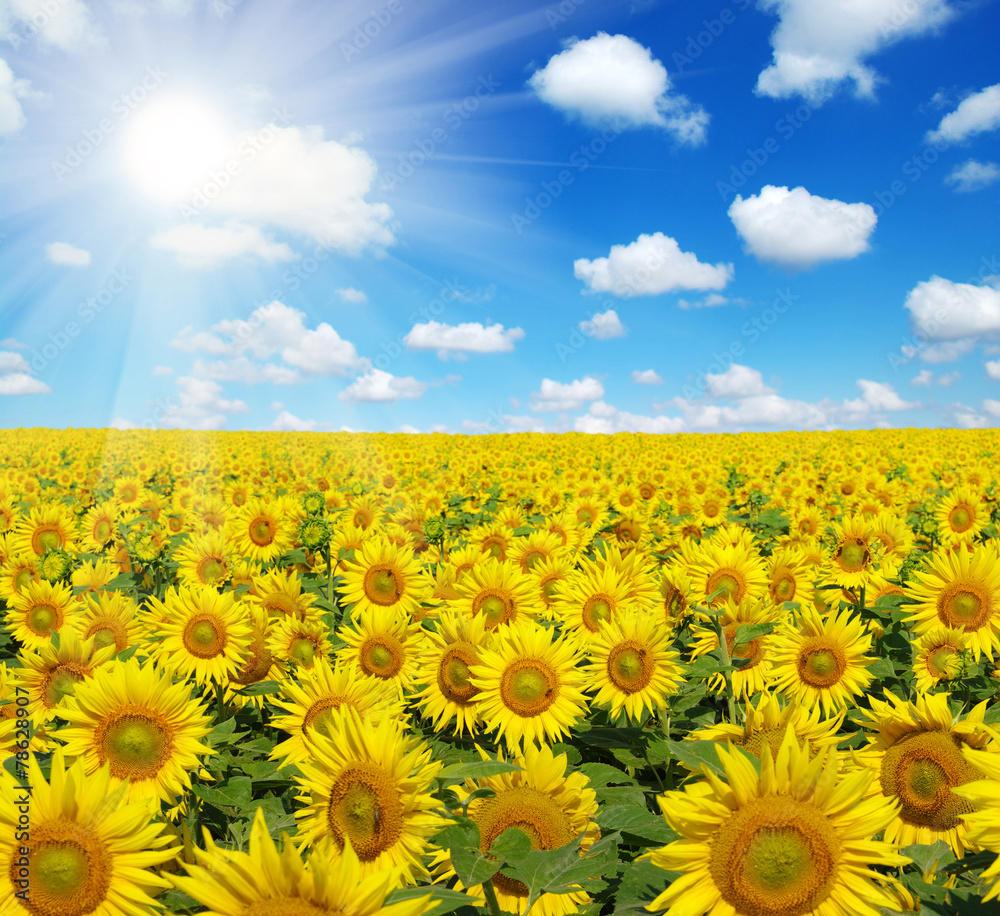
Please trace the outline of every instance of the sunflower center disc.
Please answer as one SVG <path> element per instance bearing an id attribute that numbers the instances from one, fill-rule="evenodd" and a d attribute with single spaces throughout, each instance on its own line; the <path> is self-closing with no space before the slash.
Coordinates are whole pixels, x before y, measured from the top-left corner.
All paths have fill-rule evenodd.
<path id="1" fill-rule="evenodd" d="M 276 526 L 272 520 L 262 517 L 256 517 L 248 527 L 248 534 L 253 543 L 258 546 L 267 546 L 271 544 L 274 539 Z"/>
<path id="2" fill-rule="evenodd" d="M 709 578 L 707 585 L 707 591 L 709 595 L 718 593 L 712 603 L 717 603 L 729 599 L 737 602 L 742 598 L 745 587 L 735 573 L 730 571 L 718 571 Z"/>
<path id="3" fill-rule="evenodd" d="M 403 810 L 399 789 L 395 786 L 390 775 L 374 764 L 366 763 L 347 766 L 331 787 L 328 811 L 330 828 L 342 848 L 345 838 L 349 839 L 361 862 L 370 862 L 397 842 L 401 831 Z"/>
<path id="4" fill-rule="evenodd" d="M 135 781 L 153 777 L 168 760 L 172 749 L 172 739 L 166 727 L 149 716 L 126 714 L 109 721 L 105 728 L 99 729 L 97 742 L 100 748 L 101 762 L 110 761 L 111 774 L 117 778 L 131 777 Z"/>
<path id="5" fill-rule="evenodd" d="M 106 519 L 99 519 L 95 525 L 93 531 L 93 538 L 97 543 L 105 544 L 112 538 L 113 530 L 110 521 Z"/>
<path id="6" fill-rule="evenodd" d="M 60 665 L 51 671 L 46 680 L 43 690 L 43 701 L 48 708 L 52 708 L 58 705 L 65 696 L 72 695 L 75 689 L 75 685 L 90 673 L 85 671 L 78 665 Z"/>
<path id="7" fill-rule="evenodd" d="M 269 672 L 273 661 L 273 655 L 264 642 L 262 638 L 258 637 L 249 645 L 250 656 L 237 675 L 230 679 L 237 684 L 246 685 L 257 683 L 264 680 Z"/>
<path id="8" fill-rule="evenodd" d="M 346 701 L 351 706 L 355 705 L 341 697 L 324 697 L 313 704 L 304 716 L 302 730 L 304 734 L 309 728 L 325 733 L 332 720 L 332 709 L 338 709 Z"/>
<path id="9" fill-rule="evenodd" d="M 952 788 L 983 777 L 981 772 L 967 763 L 960 749 L 960 741 L 946 731 L 913 732 L 902 737 L 886 750 L 882 765 L 880 780 L 883 793 L 888 796 L 896 796 L 902 803 L 901 818 L 908 823 L 943 831 L 958 827 L 962 823 L 960 815 L 975 810 L 970 803 L 952 792 Z"/>
<path id="10" fill-rule="evenodd" d="M 931 651 L 928 655 L 926 665 L 930 674 L 937 679 L 950 679 L 956 672 L 957 668 L 958 654 L 955 649 L 949 646 L 941 646 Z"/>
<path id="11" fill-rule="evenodd" d="M 215 657 L 221 653 L 226 645 L 225 632 L 216 619 L 208 615 L 200 615 L 190 620 L 185 628 L 183 640 L 186 650 L 198 658 L 206 659 Z"/>
<path id="12" fill-rule="evenodd" d="M 532 717 L 545 711 L 555 700 L 557 682 L 552 672 L 540 662 L 531 660 L 519 660 L 505 670 L 501 680 L 500 692 L 502 701 L 514 714 L 524 717 Z"/>
<path id="13" fill-rule="evenodd" d="M 253 902 L 241 911 L 241 916 L 327 916 L 331 911 L 325 907 L 321 907 L 297 897 L 285 897 L 281 898 L 270 898 Z"/>
<path id="14" fill-rule="evenodd" d="M 366 573 L 364 581 L 364 591 L 366 596 L 371 603 L 381 606 L 391 606 L 399 600 L 401 591 L 395 575 L 392 569 L 388 567 L 380 567 L 376 566 L 369 569 Z"/>
<path id="15" fill-rule="evenodd" d="M 812 911 L 828 898 L 836 880 L 840 855 L 840 842 L 825 816 L 816 807 L 782 795 L 773 795 L 753 800 L 739 809 L 721 825 L 711 844 L 710 872 L 725 901 L 738 912 L 760 916 L 800 916 Z"/>
<path id="16" fill-rule="evenodd" d="M 544 560 L 544 554 L 538 550 L 531 550 L 524 555 L 521 562 L 522 567 L 527 571 L 531 570 L 540 562 Z"/>
<path id="17" fill-rule="evenodd" d="M 112 877 L 112 863 L 103 842 L 79 824 L 63 821 L 48 821 L 33 830 L 30 855 L 30 898 L 26 903 L 27 910 L 36 916 L 83 916 L 96 910 L 105 899 Z M 11 878 L 15 877 L 16 867 L 12 856 Z"/>
<path id="18" fill-rule="evenodd" d="M 404 660 L 404 653 L 402 645 L 390 636 L 381 636 L 368 639 L 362 647 L 360 654 L 360 666 L 366 675 L 370 675 L 383 679 L 393 678 L 402 668 Z"/>
<path id="19" fill-rule="evenodd" d="M 36 554 L 41 555 L 51 550 L 61 548 L 63 543 L 62 535 L 57 527 L 50 525 L 41 525 L 34 533 L 32 537 L 32 546 Z"/>
<path id="20" fill-rule="evenodd" d="M 45 604 L 40 604 L 30 609 L 26 617 L 26 624 L 37 636 L 48 636 L 53 627 L 58 628 L 61 616 L 55 607 Z"/>
<path id="21" fill-rule="evenodd" d="M 608 656 L 607 671 L 610 680 L 620 691 L 631 694 L 641 690 L 647 686 L 652 676 L 653 666 L 645 650 L 641 646 L 627 642 L 614 647 Z"/>
<path id="22" fill-rule="evenodd" d="M 226 566 L 223 560 L 217 557 L 210 556 L 201 560 L 197 568 L 197 573 L 198 577 L 202 583 L 210 586 L 214 585 L 225 577 L 227 571 Z"/>
<path id="23" fill-rule="evenodd" d="M 846 670 L 847 665 L 841 649 L 835 646 L 814 645 L 805 647 L 799 657 L 797 666 L 800 679 L 805 683 L 815 688 L 825 688 L 836 684 L 841 678 Z"/>
<path id="24" fill-rule="evenodd" d="M 115 629 L 110 625 L 95 624 L 88 630 L 85 638 L 93 637 L 95 648 L 99 649 L 118 644 L 118 638 Z M 124 649 L 124 639 L 121 646 Z"/>
<path id="25" fill-rule="evenodd" d="M 493 628 L 513 618 L 513 605 L 501 595 L 488 593 L 480 597 L 478 609 L 485 617 L 487 627 Z"/>
<path id="26" fill-rule="evenodd" d="M 440 662 L 438 676 L 438 688 L 450 700 L 465 706 L 479 691 L 470 681 L 470 665 L 479 662 L 472 649 L 452 646 L 445 654 Z"/>
<path id="27" fill-rule="evenodd" d="M 847 572 L 857 572 L 863 570 L 866 566 L 870 557 L 865 541 L 859 538 L 855 538 L 847 541 L 839 547 L 836 557 L 842 569 Z"/>
<path id="28" fill-rule="evenodd" d="M 967 586 L 953 586 L 944 593 L 939 600 L 939 618 L 947 625 L 953 627 L 963 627 L 967 630 L 976 630 L 983 626 L 990 616 L 990 604 L 985 595 L 972 590 Z"/>
<path id="29" fill-rule="evenodd" d="M 789 601 L 794 600 L 796 589 L 795 579 L 790 575 L 786 573 L 781 575 L 773 584 L 773 594 L 777 601 Z"/>
<path id="30" fill-rule="evenodd" d="M 586 628 L 592 632 L 599 632 L 602 623 L 611 619 L 613 615 L 614 603 L 610 597 L 605 595 L 595 595 L 588 599 L 583 607 L 582 619 Z"/>
<path id="31" fill-rule="evenodd" d="M 306 668 L 311 668 L 314 661 L 316 647 L 313 640 L 305 637 L 297 637 L 292 642 L 289 651 L 289 657 L 298 664 Z"/>
<path id="32" fill-rule="evenodd" d="M 733 741 L 760 759 L 767 750 L 775 761 L 785 734 L 785 729 L 779 727 L 754 730 L 748 735 Z"/>
<path id="33" fill-rule="evenodd" d="M 948 518 L 950 526 L 955 532 L 962 533 L 972 527 L 973 521 L 973 516 L 969 509 L 963 506 L 957 506 L 950 511 Z"/>

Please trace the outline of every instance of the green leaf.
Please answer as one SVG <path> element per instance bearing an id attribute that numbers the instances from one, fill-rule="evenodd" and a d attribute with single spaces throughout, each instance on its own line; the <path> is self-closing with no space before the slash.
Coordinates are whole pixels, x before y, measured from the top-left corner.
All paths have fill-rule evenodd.
<path id="1" fill-rule="evenodd" d="M 521 862 L 532 849 L 532 842 L 529 836 L 522 830 L 518 828 L 508 828 L 499 835 L 490 847 L 490 853 L 500 860 L 508 862 Z"/>
<path id="2" fill-rule="evenodd" d="M 676 877 L 680 876 L 680 872 L 665 871 L 647 860 L 635 860 L 627 866 L 615 895 L 615 905 L 614 916 L 649 916 L 646 908 L 667 886 Z"/>
<path id="3" fill-rule="evenodd" d="M 923 874 L 937 872 L 940 861 L 947 853 L 948 861 L 945 865 L 955 861 L 955 857 L 951 852 L 950 846 L 939 838 L 932 844 L 914 844 L 900 849 L 900 854 L 909 857 L 920 869 Z"/>
<path id="4" fill-rule="evenodd" d="M 868 666 L 868 671 L 878 679 L 892 678 L 895 677 L 895 667 L 889 659 L 882 658 L 878 658 Z"/>
<path id="5" fill-rule="evenodd" d="M 625 805 L 644 806 L 646 797 L 642 789 L 636 786 L 625 786 L 623 787 L 607 787 L 597 789 L 595 793 L 597 802 L 602 805 L 609 806 L 618 806 Z"/>
<path id="6" fill-rule="evenodd" d="M 520 770 L 521 768 L 508 762 L 491 760 L 481 760 L 473 762 L 454 764 L 443 768 L 437 775 L 437 779 L 442 780 L 445 785 L 459 783 L 467 779 L 477 779 Z"/>
<path id="7" fill-rule="evenodd" d="M 633 805 L 621 805 L 606 808 L 598 812 L 596 819 L 603 831 L 618 831 L 622 833 L 625 840 L 637 839 L 641 841 L 640 845 L 654 844 L 659 846 L 667 844 L 677 839 L 678 835 L 666 823 L 663 817 L 652 814 L 644 807 Z"/>
<path id="8" fill-rule="evenodd" d="M 675 758 L 686 767 L 696 772 L 701 772 L 701 767 L 706 766 L 714 773 L 725 778 L 724 769 L 717 754 L 717 750 L 721 745 L 713 741 L 671 741 L 666 742 Z"/>
<path id="9" fill-rule="evenodd" d="M 251 697 L 281 692 L 282 686 L 279 682 L 270 680 L 254 683 L 242 688 L 237 691 L 241 696 L 247 696 Z"/>
<path id="10" fill-rule="evenodd" d="M 643 730 L 636 728 L 621 728 L 599 727 L 583 731 L 579 731 L 576 736 L 579 742 L 593 746 L 609 748 L 626 748 L 637 747 L 641 745 L 643 736 Z"/>
<path id="11" fill-rule="evenodd" d="M 206 740 L 209 745 L 214 747 L 218 745 L 231 743 L 239 739 L 241 736 L 234 734 L 235 726 L 235 719 L 229 718 L 220 723 L 206 736 Z"/>
<path id="12" fill-rule="evenodd" d="M 465 907 L 473 907 L 478 905 L 477 899 L 463 893 L 440 886 L 422 886 L 402 888 L 394 890 L 386 897 L 385 906 L 406 902 L 418 899 L 429 898 L 434 901 L 434 906 L 424 912 L 424 916 L 442 916 Z"/>
<path id="13" fill-rule="evenodd" d="M 612 785 L 636 785 L 635 780 L 626 773 L 615 767 L 605 764 L 588 762 L 576 768 L 590 780 L 590 788 L 595 789 L 606 787 Z"/>
<path id="14" fill-rule="evenodd" d="M 251 803 L 253 781 L 248 776 L 230 778 L 228 781 L 217 786 L 211 786 L 200 784 L 194 784 L 191 789 L 198 797 L 215 806 L 240 808 L 244 808 Z"/>
<path id="15" fill-rule="evenodd" d="M 103 590 L 107 591 L 134 588 L 141 584 L 143 580 L 142 573 L 122 573 L 116 576 L 103 586 Z"/>
<path id="16" fill-rule="evenodd" d="M 773 633 L 777 624 L 768 622 L 769 623 L 763 623 L 743 624 L 737 627 L 734 636 L 733 645 L 735 647 L 748 645 L 753 639 Z"/>
<path id="17" fill-rule="evenodd" d="M 520 526 L 512 531 L 512 536 L 517 537 L 524 537 L 532 534 L 535 530 L 535 528 L 528 526 Z"/>

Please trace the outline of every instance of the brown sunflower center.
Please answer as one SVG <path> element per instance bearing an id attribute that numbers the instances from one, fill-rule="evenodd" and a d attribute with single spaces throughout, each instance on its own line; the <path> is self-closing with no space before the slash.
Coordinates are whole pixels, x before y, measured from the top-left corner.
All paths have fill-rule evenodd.
<path id="1" fill-rule="evenodd" d="M 641 643 L 631 640 L 626 640 L 613 648 L 609 654 L 606 667 L 608 677 L 615 687 L 624 693 L 631 694 L 642 690 L 650 683 L 655 667 L 655 663 Z"/>
<path id="2" fill-rule="evenodd" d="M 480 691 L 470 681 L 470 667 L 478 663 L 478 657 L 473 646 L 467 643 L 451 644 L 441 658 L 438 668 L 438 688 L 450 700 L 460 705 L 468 705 Z"/>
<path id="3" fill-rule="evenodd" d="M 99 518 L 94 524 L 92 528 L 92 537 L 95 542 L 103 545 L 110 541 L 113 535 L 113 523 L 107 518 Z"/>
<path id="4" fill-rule="evenodd" d="M 329 916 L 333 911 L 324 906 L 320 906 L 298 897 L 270 897 L 266 899 L 254 901 L 241 910 L 240 916 Z"/>
<path id="5" fill-rule="evenodd" d="M 41 555 L 51 550 L 62 548 L 64 541 L 63 533 L 58 525 L 50 523 L 42 523 L 33 531 L 31 539 L 32 548 L 36 554 Z"/>
<path id="6" fill-rule="evenodd" d="M 508 709 L 516 715 L 523 717 L 533 717 L 545 711 L 555 701 L 558 690 L 558 680 L 556 674 L 545 661 L 537 659 L 518 659 L 508 666 L 502 674 L 500 688 L 501 700 Z"/>
<path id="7" fill-rule="evenodd" d="M 785 570 L 781 570 L 775 574 L 772 579 L 771 590 L 772 595 L 775 601 L 779 602 L 790 601 L 794 600 L 796 592 L 796 581 L 794 576 L 789 572 Z"/>
<path id="8" fill-rule="evenodd" d="M 750 734 L 734 740 L 735 743 L 761 759 L 764 752 L 769 751 L 773 759 L 777 760 L 777 755 L 785 736 L 785 729 L 780 727 L 754 729 Z"/>
<path id="9" fill-rule="evenodd" d="M 296 617 L 301 620 L 305 618 L 305 614 L 293 597 L 284 593 L 279 592 L 268 595 L 262 599 L 262 605 L 270 616 Z"/>
<path id="10" fill-rule="evenodd" d="M 291 640 L 288 651 L 290 659 L 307 669 L 312 667 L 318 646 L 315 639 L 307 636 L 298 636 Z"/>
<path id="11" fill-rule="evenodd" d="M 797 661 L 798 674 L 801 681 L 815 688 L 827 688 L 839 682 L 847 669 L 847 660 L 843 650 L 836 642 L 822 637 L 815 637 L 807 642 L 800 651 Z"/>
<path id="12" fill-rule="evenodd" d="M 338 777 L 331 788 L 327 814 L 331 831 L 341 848 L 347 838 L 362 862 L 370 862 L 395 844 L 400 836 L 404 811 L 400 791 L 396 786 L 391 775 L 373 763 L 356 763 L 346 767 Z"/>
<path id="13" fill-rule="evenodd" d="M 249 647 L 249 657 L 234 677 L 230 680 L 241 685 L 253 684 L 265 680 L 271 668 L 273 661 L 273 654 L 268 648 L 262 635 L 256 635 Z"/>
<path id="14" fill-rule="evenodd" d="M 396 573 L 390 565 L 373 565 L 365 572 L 363 588 L 366 598 L 373 604 L 381 606 L 391 606 L 398 602 L 402 593 L 402 589 Z"/>
<path id="15" fill-rule="evenodd" d="M 95 648 L 103 648 L 114 644 L 119 652 L 127 646 L 127 634 L 124 626 L 117 620 L 110 618 L 102 618 L 93 622 L 85 633 L 85 638 L 93 637 Z"/>
<path id="16" fill-rule="evenodd" d="M 738 603 L 745 595 L 747 588 L 747 584 L 744 578 L 737 570 L 729 568 L 721 568 L 712 573 L 708 580 L 706 590 L 707 594 L 711 595 L 719 592 L 713 600 L 713 603 L 719 603 L 728 599 Z"/>
<path id="17" fill-rule="evenodd" d="M 724 821 L 711 842 L 710 873 L 724 900 L 738 912 L 758 916 L 800 916 L 814 910 L 829 897 L 836 882 L 840 857 L 840 843 L 826 816 L 814 806 L 783 795 L 773 795 L 753 800 Z"/>
<path id="18" fill-rule="evenodd" d="M 259 547 L 265 547 L 271 545 L 275 538 L 277 531 L 277 527 L 276 522 L 272 519 L 262 515 L 257 515 L 250 522 L 247 529 L 248 536 L 255 545 Z"/>
<path id="19" fill-rule="evenodd" d="M 975 810 L 971 803 L 953 793 L 950 789 L 984 777 L 980 771 L 967 763 L 961 751 L 961 741 L 949 732 L 941 730 L 914 732 L 902 737 L 886 750 L 881 769 L 881 787 L 885 795 L 898 797 L 903 806 L 899 816 L 906 822 L 942 831 L 961 826 L 960 815 Z"/>
<path id="20" fill-rule="evenodd" d="M 616 605 L 615 599 L 605 594 L 597 594 L 588 598 L 584 604 L 581 618 L 584 626 L 591 632 L 599 632 L 602 624 L 612 619 Z"/>
<path id="21" fill-rule="evenodd" d="M 975 518 L 974 508 L 965 504 L 958 504 L 949 512 L 948 519 L 949 525 L 954 532 L 963 533 L 968 530 L 973 526 Z"/>
<path id="22" fill-rule="evenodd" d="M 332 719 L 332 711 L 340 708 L 343 703 L 356 709 L 363 719 L 363 711 L 347 698 L 339 695 L 323 697 L 312 704 L 303 718 L 302 733 L 312 729 L 325 733 Z"/>
<path id="23" fill-rule="evenodd" d="M 947 626 L 954 628 L 962 627 L 967 630 L 978 630 L 988 622 L 992 613 L 992 605 L 991 596 L 978 585 L 970 583 L 957 583 L 950 586 L 942 592 L 937 601 L 938 618 Z"/>
<path id="24" fill-rule="evenodd" d="M 214 586 L 228 575 L 228 570 L 224 558 L 216 556 L 205 556 L 198 563 L 196 569 L 196 576 L 203 585 Z"/>
<path id="25" fill-rule="evenodd" d="M 496 536 L 491 536 L 483 540 L 481 551 L 488 554 L 497 560 L 502 561 L 506 559 L 506 539 Z"/>
<path id="26" fill-rule="evenodd" d="M 951 679 L 957 673 L 960 659 L 958 651 L 952 646 L 943 645 L 931 650 L 926 657 L 926 667 L 929 674 L 936 679 Z"/>
<path id="27" fill-rule="evenodd" d="M 569 816 L 551 796 L 529 786 L 517 786 L 499 791 L 494 798 L 477 800 L 470 806 L 469 815 L 479 826 L 481 839 L 481 851 L 486 853 L 494 841 L 507 829 L 514 828 L 522 830 L 530 838 L 533 849 L 548 850 L 561 848 L 574 838 Z M 493 879 L 495 886 L 505 894 L 525 898 L 529 889 L 522 883 L 498 874 Z"/>
<path id="28" fill-rule="evenodd" d="M 105 842 L 86 827 L 72 821 L 60 819 L 32 825 L 27 875 L 20 877 L 25 870 L 16 864 L 16 858 L 11 856 L 11 880 L 28 881 L 29 896 L 24 902 L 25 909 L 36 916 L 82 916 L 98 909 L 105 899 L 112 879 L 113 863 Z"/>
<path id="29" fill-rule="evenodd" d="M 474 597 L 472 604 L 473 614 L 480 613 L 484 615 L 487 628 L 493 629 L 516 618 L 516 610 L 512 597 L 508 594 L 499 590 L 489 589 L 481 592 Z"/>
<path id="30" fill-rule="evenodd" d="M 158 712 L 141 709 L 121 712 L 101 721 L 95 732 L 95 742 L 101 764 L 109 761 L 112 776 L 121 779 L 131 777 L 133 782 L 153 778 L 171 757 L 173 750 L 173 730 Z"/>
<path id="31" fill-rule="evenodd" d="M 53 629 L 57 630 L 61 627 L 63 620 L 63 611 L 54 603 L 41 602 L 32 606 L 25 615 L 25 623 L 28 629 L 40 637 L 47 638 Z"/>
<path id="32" fill-rule="evenodd" d="M 359 655 L 360 666 L 365 674 L 384 679 L 392 678 L 400 671 L 405 661 L 405 651 L 401 642 L 395 637 L 389 634 L 382 634 L 368 638 L 362 646 Z"/>
<path id="33" fill-rule="evenodd" d="M 521 559 L 521 567 L 526 571 L 532 570 L 535 566 L 546 558 L 544 553 L 538 549 L 533 549 L 526 552 Z"/>
<path id="34" fill-rule="evenodd" d="M 214 658 L 223 652 L 227 642 L 226 631 L 223 623 L 214 614 L 202 613 L 192 617 L 185 626 L 183 634 L 183 644 L 188 652 L 198 658 L 203 659 Z"/>
<path id="35" fill-rule="evenodd" d="M 871 557 L 866 540 L 859 537 L 847 537 L 838 547 L 835 554 L 835 559 L 843 571 L 851 573 L 862 571 L 870 565 Z"/>
<path id="36" fill-rule="evenodd" d="M 76 663 L 69 662 L 57 665 L 46 674 L 41 690 L 42 702 L 49 709 L 56 707 L 65 696 L 73 694 L 76 684 L 92 673 L 90 668 Z"/>

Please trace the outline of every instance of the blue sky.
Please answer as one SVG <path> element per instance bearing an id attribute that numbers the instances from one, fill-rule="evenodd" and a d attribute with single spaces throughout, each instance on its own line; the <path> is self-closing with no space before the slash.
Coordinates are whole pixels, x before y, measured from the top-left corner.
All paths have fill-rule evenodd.
<path id="1" fill-rule="evenodd" d="M 266 3 L 260 0 L 0 0 L 0 426 L 375 430 L 656 432 L 996 425 L 1000 422 L 1000 148 L 999 4 L 949 0 L 720 0 L 712 3 L 579 1 L 474 4 L 425 0 Z"/>

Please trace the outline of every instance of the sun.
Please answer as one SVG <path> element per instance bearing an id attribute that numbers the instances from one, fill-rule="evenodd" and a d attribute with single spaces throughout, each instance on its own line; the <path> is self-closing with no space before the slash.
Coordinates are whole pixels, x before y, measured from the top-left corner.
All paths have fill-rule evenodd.
<path id="1" fill-rule="evenodd" d="M 227 155 L 233 148 L 225 119 L 206 102 L 191 96 L 174 95 L 151 99 L 136 112 L 123 139 L 123 168 L 138 189 L 152 199 L 163 204 L 177 204 L 191 196 L 197 188 L 212 180 L 212 171 L 224 165 Z"/>

